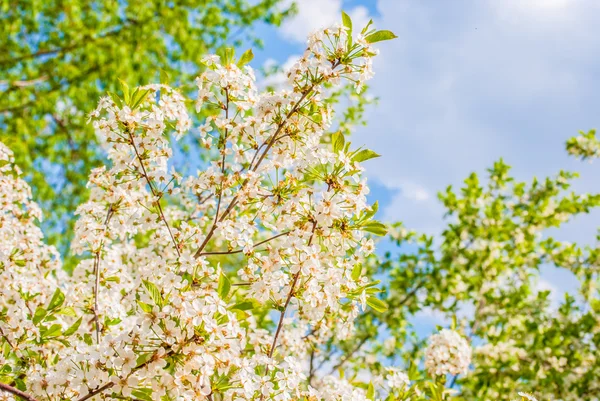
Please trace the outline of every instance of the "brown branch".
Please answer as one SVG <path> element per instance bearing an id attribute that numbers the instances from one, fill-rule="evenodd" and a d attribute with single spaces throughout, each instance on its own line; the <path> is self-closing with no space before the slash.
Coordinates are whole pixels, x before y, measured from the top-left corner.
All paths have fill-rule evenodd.
<path id="1" fill-rule="evenodd" d="M 104 245 L 104 239 L 102 239 L 99 250 L 95 254 L 94 261 L 94 265 L 93 269 L 95 277 L 94 294 L 94 306 L 93 310 L 95 329 L 96 337 L 96 341 L 99 345 L 100 339 L 100 327 L 98 315 L 98 300 L 99 282 L 100 274 L 99 270 L 100 258 L 100 254 Z M 107 212 L 107 215 L 104 222 L 104 230 L 106 230 L 109 222 L 113 214 L 113 207 L 111 203 Z"/>
<path id="2" fill-rule="evenodd" d="M 351 353 L 346 354 L 342 360 L 335 365 L 331 370 L 330 374 L 332 374 L 341 367 L 354 356 L 370 338 L 371 337 L 370 335 L 366 335 L 350 352 Z"/>
<path id="3" fill-rule="evenodd" d="M 350 351 L 350 353 L 343 357 L 341 361 L 339 362 L 331 369 L 330 374 L 332 374 L 341 367 L 352 358 L 352 356 L 358 352 L 366 343 L 372 336 L 368 333 L 357 345 L 355 348 Z M 410 299 L 415 295 L 417 291 L 425 285 L 427 281 L 426 280 L 422 280 L 410 291 L 407 293 L 397 305 L 396 307 L 401 307 Z M 375 327 L 377 328 L 381 327 L 384 323 L 381 319 Z M 319 365 L 321 366 L 327 361 L 331 358 L 331 354 Z"/>
<path id="4" fill-rule="evenodd" d="M 0 84 L 5 85 L 6 85 L 10 88 L 12 87 L 17 88 L 21 88 L 35 85 L 39 83 L 44 82 L 48 80 L 48 75 L 44 75 L 37 78 L 26 80 L 9 81 L 5 80 L 4 81 L 0 81 Z"/>
<path id="5" fill-rule="evenodd" d="M 307 380 L 308 384 L 308 385 L 312 385 L 312 381 L 315 371 L 314 367 L 315 353 L 315 349 L 313 348 L 311 348 L 310 359 L 309 368 L 309 372 Z"/>
<path id="6" fill-rule="evenodd" d="M 33 95 L 36 96 L 35 99 L 29 100 L 25 102 L 18 105 L 12 106 L 7 107 L 0 109 L 0 114 L 3 114 L 14 111 L 24 109 L 38 101 L 38 97 L 36 95 L 42 94 L 47 95 L 57 91 L 61 89 L 65 86 L 70 85 L 76 83 L 85 78 L 91 73 L 101 70 L 101 66 L 102 67 L 112 61 L 114 59 L 110 59 L 105 63 L 97 64 L 85 70 L 81 73 L 66 81 L 61 83 L 58 83 L 52 86 L 46 91 L 42 91 L 32 92 Z"/>
<path id="7" fill-rule="evenodd" d="M 12 349 L 16 348 L 14 346 L 8 338 L 3 331 L 1 327 L 0 328 L 0 335 L 2 336 Z"/>
<path id="8" fill-rule="evenodd" d="M 0 59 L 0 65 L 9 65 L 44 56 L 57 55 L 66 54 L 71 51 L 82 47 L 87 44 L 108 38 L 122 33 L 133 26 L 149 21 L 151 18 L 141 21 L 128 18 L 127 23 L 102 33 L 95 37 L 89 35 L 80 40 L 66 46 L 49 49 L 43 49 L 35 52 L 12 58 L 8 58 Z"/>
<path id="9" fill-rule="evenodd" d="M 23 399 L 27 401 L 38 401 L 37 399 L 30 395 L 16 388 L 4 383 L 0 382 L 0 390 L 10 393 Z"/>
<path id="10" fill-rule="evenodd" d="M 272 358 L 275 349 L 277 345 L 277 342 L 283 326 L 283 321 L 288 307 L 290 302 L 294 295 L 296 285 L 298 281 L 299 277 L 301 273 L 301 268 L 295 275 L 283 308 L 281 312 L 279 320 L 273 340 L 268 354 L 269 358 Z M 316 220 L 313 220 L 313 225 L 311 234 L 310 238 L 308 242 L 308 246 L 310 246 L 314 237 L 315 232 L 317 224 Z M 269 373 L 269 366 L 267 365 L 264 376 L 267 376 Z M 261 401 L 264 399 L 264 395 L 261 395 Z"/>
<path id="11" fill-rule="evenodd" d="M 223 189 L 223 184 L 225 180 L 225 153 L 227 142 L 228 130 L 226 127 L 224 137 L 220 142 L 222 141 L 223 150 L 222 148 L 221 151 L 222 155 L 221 160 L 221 187 L 219 191 L 216 210 L 213 223 L 208 235 L 205 238 L 194 256 L 196 258 L 200 257 L 200 252 L 204 249 L 216 229 L 219 219 L 220 208 L 222 199 Z M 226 97 L 225 114 L 225 119 L 228 119 L 229 111 L 229 94 L 226 88 L 225 90 Z"/>
<path id="12" fill-rule="evenodd" d="M 146 361 L 135 367 L 131 370 L 131 374 L 145 367 L 160 358 L 165 358 L 174 354 L 175 352 L 172 348 L 163 355 L 159 357 L 159 351 L 155 351 L 155 353 Z M 101 393 L 114 386 L 115 382 L 110 381 L 92 391 L 75 401 L 84 401 L 90 399 L 96 395 Z M 182 347 L 193 341 L 195 341 L 198 336 L 194 335 L 182 345 Z M 37 401 L 35 400 L 28 400 L 31 401 Z"/>
<path id="13" fill-rule="evenodd" d="M 129 136 L 131 144 L 142 169 L 142 173 L 148 185 L 153 196 L 156 197 L 158 196 L 153 186 L 152 181 L 148 175 L 142 159 L 139 153 L 131 130 L 128 127 L 126 130 Z M 160 196 L 155 203 L 158 209 L 160 218 L 161 218 L 165 225 L 171 238 L 178 256 L 181 256 L 178 245 L 171 230 L 170 226 L 167 221 L 164 215 L 162 207 L 160 204 Z"/>
<path id="14" fill-rule="evenodd" d="M 236 249 L 238 250 L 229 251 L 225 251 L 205 252 L 202 253 L 198 256 L 219 255 L 229 255 L 233 254 L 242 253 L 244 249 Z M 286 231 L 288 232 L 281 233 L 269 238 L 262 241 L 254 245 L 253 248 L 259 247 L 260 246 L 277 238 L 291 234 L 290 233 L 290 231 Z"/>
<path id="15" fill-rule="evenodd" d="M 316 82 L 306 91 L 286 116 L 284 120 L 279 124 L 274 134 L 270 139 L 266 148 L 254 167 L 248 166 L 254 173 L 258 168 L 275 142 L 280 132 L 286 125 L 290 117 L 298 111 L 300 105 L 316 85 Z M 214 223 L 211 229 L 202 243 L 194 255 L 194 258 L 198 258 L 207 244 L 214 234 L 216 227 Z M 223 213 L 219 221 L 223 221 L 235 206 L 239 197 L 240 196 L 236 195 Z M 242 185 L 242 187 L 247 183 L 246 179 Z M 260 146 L 255 155 L 255 158 L 260 148 Z"/>
<path id="16" fill-rule="evenodd" d="M 271 347 L 269 354 L 269 358 L 271 358 L 275 350 L 279 335 L 282 329 L 284 317 L 290 302 L 294 295 L 296 285 L 300 276 L 301 270 L 299 270 L 295 275 L 282 312 L 281 313 L 280 317 L 274 338 Z M 313 223 L 312 231 L 310 238 L 308 242 L 309 247 L 312 243 L 317 225 L 316 219 Z"/>

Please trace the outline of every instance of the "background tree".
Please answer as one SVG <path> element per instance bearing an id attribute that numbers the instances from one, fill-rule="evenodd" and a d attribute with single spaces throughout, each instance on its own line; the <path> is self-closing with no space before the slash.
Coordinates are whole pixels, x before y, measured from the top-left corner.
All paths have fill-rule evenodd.
<path id="1" fill-rule="evenodd" d="M 578 194 L 570 191 L 571 182 L 578 174 L 561 171 L 555 176 L 529 183 L 516 181 L 510 174 L 510 167 L 500 159 L 488 172 L 487 179 L 482 181 L 475 172 L 467 178 L 459 192 L 450 187 L 438 195 L 446 209 L 446 227 L 439 238 L 406 230 L 400 223 L 392 224 L 391 238 L 398 248 L 382 257 L 372 257 L 365 261 L 365 269 L 381 279 L 385 293 L 382 297 L 389 306 L 379 314 L 366 313 L 357 321 L 358 330 L 351 340 L 340 342 L 334 338 L 324 347 L 315 350 L 312 364 L 316 373 L 338 371 L 345 376 L 382 378 L 389 366 L 404 366 L 415 386 L 426 392 L 432 391 L 427 383 L 431 378 L 422 365 L 424 341 L 418 337 L 410 321 L 415 315 L 426 310 L 438 316 L 445 316 L 450 325 L 468 337 L 473 348 L 473 363 L 468 374 L 437 377 L 436 382 L 460 400 L 484 399 L 513 400 L 518 391 L 528 391 L 544 399 L 591 400 L 599 397 L 600 305 L 598 288 L 600 275 L 600 253 L 597 246 L 583 246 L 553 239 L 552 233 L 576 217 L 600 206 L 600 194 Z M 541 268 L 567 270 L 577 278 L 579 285 L 575 293 L 566 293 L 563 299 L 554 298 L 540 283 Z M 598 156 L 598 144 L 594 130 L 567 141 L 567 151 L 584 159 Z"/>
<path id="2" fill-rule="evenodd" d="M 119 78 L 132 86 L 159 82 L 161 70 L 168 75 L 172 85 L 186 84 L 182 89 L 187 94 L 201 69 L 201 58 L 208 52 L 221 48 L 226 41 L 256 40 L 247 29 L 258 21 L 278 25 L 293 9 L 278 7 L 280 0 L 211 0 L 193 1 L 137 0 L 119 1 L 103 0 L 91 1 L 71 0 L 49 1 L 30 0 L 22 1 L 1 0 L 0 8 L 0 139 L 14 150 L 18 163 L 27 173 L 26 180 L 31 183 L 36 198 L 46 212 L 44 227 L 46 233 L 62 232 L 60 236 L 51 236 L 53 244 L 59 240 L 63 254 L 71 236 L 70 215 L 86 196 L 85 184 L 89 170 L 102 162 L 105 156 L 87 122 L 87 113 L 94 109 L 97 99 L 108 91 L 116 91 Z"/>

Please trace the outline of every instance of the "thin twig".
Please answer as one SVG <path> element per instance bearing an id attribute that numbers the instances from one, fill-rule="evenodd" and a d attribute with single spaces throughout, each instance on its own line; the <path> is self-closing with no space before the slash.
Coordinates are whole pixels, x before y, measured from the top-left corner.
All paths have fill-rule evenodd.
<path id="1" fill-rule="evenodd" d="M 0 382 L 0 390 L 10 393 L 23 399 L 27 401 L 38 401 L 37 399 L 30 395 L 16 388 L 4 383 Z"/>
<path id="2" fill-rule="evenodd" d="M 16 348 L 14 346 L 8 338 L 3 331 L 1 327 L 0 328 L 0 334 L 6 341 L 12 349 Z"/>
<path id="3" fill-rule="evenodd" d="M 102 251 L 104 244 L 104 237 L 101 242 L 98 250 L 95 254 L 94 261 L 94 273 L 95 277 L 94 296 L 94 306 L 93 310 L 95 329 L 96 337 L 96 341 L 99 345 L 100 341 L 100 327 L 98 313 L 98 299 L 99 285 L 100 271 L 99 267 L 100 263 L 100 255 Z M 106 217 L 104 223 L 104 230 L 106 231 L 109 222 L 113 214 L 113 205 L 111 204 L 108 209 Z"/>
<path id="4" fill-rule="evenodd" d="M 85 401 L 101 393 L 114 386 L 115 382 L 110 381 L 92 391 L 77 400 L 78 401 Z M 133 373 L 145 367 L 151 363 L 155 362 L 159 357 L 159 351 L 157 350 L 149 359 L 133 368 L 130 373 Z M 165 358 L 172 355 L 176 352 L 172 348 L 159 358 Z M 182 345 L 182 347 L 193 341 L 195 341 L 198 336 L 194 335 Z M 35 400 L 28 400 L 31 401 L 37 401 Z"/>
<path id="5" fill-rule="evenodd" d="M 132 133 L 130 129 L 127 129 L 127 132 L 130 138 L 131 144 L 142 169 L 142 174 L 146 180 L 153 196 L 158 198 L 155 202 L 159 211 L 159 215 L 166 227 L 173 243 L 177 254 L 181 256 L 178 245 L 171 230 L 170 226 L 165 218 L 163 210 L 160 204 L 160 197 L 155 190 L 151 180 L 148 175 L 142 159 L 139 153 Z"/>
<path id="6" fill-rule="evenodd" d="M 255 172 L 258 168 L 275 142 L 280 132 L 286 125 L 290 117 L 298 111 L 300 105 L 312 90 L 316 84 L 315 83 L 306 91 L 286 116 L 284 120 L 279 124 L 274 134 L 270 139 L 266 148 L 254 167 L 250 166 L 249 167 L 251 171 Z M 216 227 L 214 223 L 211 229 L 194 255 L 194 258 L 198 258 L 214 234 Z M 219 221 L 223 221 L 235 206 L 240 195 L 236 195 L 223 213 Z M 246 179 L 241 185 L 242 187 L 247 183 Z M 260 148 L 260 146 L 255 155 L 255 158 Z"/>
<path id="7" fill-rule="evenodd" d="M 229 251 L 225 251 L 205 252 L 202 253 L 198 256 L 219 255 L 227 255 L 241 253 L 245 250 L 241 249 L 236 249 L 238 250 Z M 264 240 L 254 245 L 253 248 L 259 247 L 260 246 L 277 238 L 288 235 L 290 234 L 290 230 L 276 235 L 267 239 Z"/>
<path id="8" fill-rule="evenodd" d="M 355 348 L 350 351 L 350 353 L 345 356 L 331 369 L 330 374 L 332 374 L 350 360 L 352 356 L 356 354 L 366 343 L 372 336 L 368 333 L 357 345 Z M 422 279 L 411 291 L 408 292 L 396 306 L 396 307 L 400 307 L 404 305 L 410 299 L 415 295 L 417 291 L 425 285 L 427 281 Z M 331 354 L 320 364 L 319 368 L 326 362 L 331 358 Z M 378 328 L 385 323 L 381 320 L 377 322 L 376 328 Z"/>

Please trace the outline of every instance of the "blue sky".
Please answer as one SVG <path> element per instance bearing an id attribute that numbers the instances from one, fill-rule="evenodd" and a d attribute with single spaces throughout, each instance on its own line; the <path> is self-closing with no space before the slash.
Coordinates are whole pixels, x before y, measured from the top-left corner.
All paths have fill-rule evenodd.
<path id="1" fill-rule="evenodd" d="M 375 61 L 375 77 L 371 83 L 372 93 L 380 98 L 380 103 L 368 111 L 368 126 L 359 128 L 353 136 L 353 143 L 365 145 L 381 154 L 381 158 L 368 162 L 367 171 L 373 195 L 382 204 L 383 218 L 387 220 L 401 220 L 409 227 L 435 234 L 442 228 L 442 208 L 435 195 L 449 184 L 458 185 L 472 170 L 482 174 L 501 156 L 512 168 L 517 179 L 524 180 L 551 175 L 562 169 L 581 172 L 574 189 L 587 192 L 600 191 L 599 164 L 581 163 L 567 156 L 564 150 L 564 141 L 581 130 L 600 127 L 600 65 L 599 48 L 600 3 L 596 0 L 371 0 L 298 0 L 299 14 L 279 28 L 259 27 L 258 34 L 265 42 L 265 50 L 256 51 L 255 68 L 272 59 L 282 64 L 303 51 L 306 36 L 310 31 L 339 20 L 341 8 L 350 13 L 357 27 L 373 17 L 377 28 L 394 30 L 399 39 L 379 45 L 382 54 Z M 600 223 L 599 212 L 578 219 L 555 234 L 559 239 L 591 243 Z M 573 278 L 549 268 L 543 275 L 545 284 L 559 293 L 573 286 Z"/>

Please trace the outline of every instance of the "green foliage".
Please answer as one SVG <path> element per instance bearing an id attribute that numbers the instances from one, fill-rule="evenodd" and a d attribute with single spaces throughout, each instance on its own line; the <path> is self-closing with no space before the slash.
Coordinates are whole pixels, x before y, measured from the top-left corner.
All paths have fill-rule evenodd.
<path id="1" fill-rule="evenodd" d="M 571 154 L 582 159 L 582 160 L 596 158 L 600 157 L 600 140 L 596 136 L 596 130 L 589 130 L 588 132 L 580 131 L 579 135 L 568 140 L 566 144 L 566 150 Z"/>
<path id="2" fill-rule="evenodd" d="M 201 57 L 223 47 L 225 42 L 249 39 L 260 44 L 247 30 L 257 21 L 278 25 L 294 8 L 282 9 L 278 0 L 179 1 L 171 4 L 162 0 L 117 2 L 104 0 L 96 1 L 67 0 L 59 2 L 32 0 L 15 2 L 0 0 L 0 140 L 15 152 L 17 163 L 28 174 L 27 179 L 34 188 L 34 197 L 51 216 L 45 216 L 43 228 L 65 253 L 71 236 L 72 213 L 87 195 L 85 184 L 89 171 L 103 162 L 105 157 L 87 120 L 87 114 L 95 108 L 98 99 L 108 92 L 120 91 L 119 78 L 133 87 L 163 81 L 166 75 L 171 83 L 191 82 L 202 68 Z M 144 93 L 129 93 L 125 85 L 123 92 L 125 101 L 135 106 L 143 99 Z M 252 55 L 251 51 L 241 56 L 240 63 L 250 62 Z"/>
<path id="3" fill-rule="evenodd" d="M 389 227 L 389 237 L 396 244 L 398 252 L 372 257 L 359 267 L 383 280 L 381 299 L 387 302 L 388 308 L 381 310 L 373 303 L 375 297 L 370 296 L 366 303 L 380 313 L 365 312 L 358 320 L 356 335 L 350 340 L 329 342 L 324 351 L 326 355 L 342 355 L 336 368 L 343 367 L 346 375 L 353 376 L 365 368 L 374 374 L 385 374 L 385 366 L 422 360 L 424 345 L 409 322 L 420 311 L 429 310 L 446 317 L 455 329 L 466 333 L 474 348 L 473 369 L 464 377 L 429 379 L 427 373 L 407 367 L 412 383 L 425 393 L 422 399 L 440 400 L 445 399 L 515 399 L 519 391 L 531 392 L 541 399 L 596 399 L 600 394 L 600 389 L 594 383 L 600 375 L 600 362 L 596 354 L 600 346 L 599 310 L 600 252 L 596 246 L 583 246 L 554 239 L 551 234 L 576 217 L 596 210 L 600 205 L 600 194 L 581 194 L 571 190 L 571 184 L 578 174 L 562 171 L 552 177 L 520 183 L 510 175 L 510 167 L 500 159 L 488 171 L 485 180 L 473 172 L 459 189 L 449 187 L 438 196 L 446 210 L 446 227 L 439 237 L 408 231 L 398 222 Z M 551 302 L 550 292 L 539 287 L 541 268 L 568 271 L 579 280 L 578 294 L 568 294 Z M 379 356 L 367 363 L 361 352 Z M 449 392 L 452 387 L 459 390 L 454 396 Z M 340 138 L 333 136 L 334 148 Z"/>

